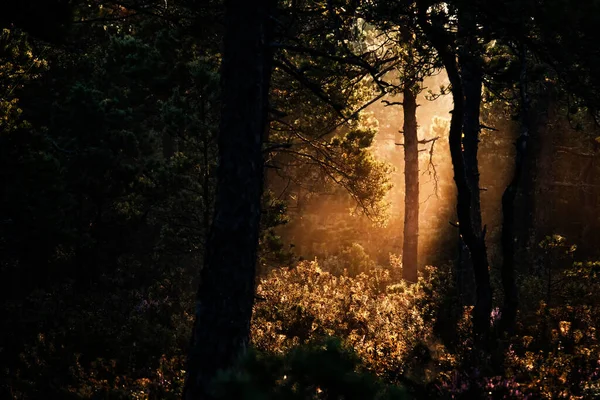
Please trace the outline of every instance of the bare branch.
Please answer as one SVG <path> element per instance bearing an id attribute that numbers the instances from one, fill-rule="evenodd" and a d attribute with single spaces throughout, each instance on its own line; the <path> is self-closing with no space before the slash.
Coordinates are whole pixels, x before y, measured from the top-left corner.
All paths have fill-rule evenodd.
<path id="1" fill-rule="evenodd" d="M 434 148 L 436 141 L 441 138 L 438 136 L 433 138 L 420 140 L 417 142 L 420 144 L 424 144 L 431 143 L 429 151 L 429 156 L 428 165 L 426 171 L 432 179 L 434 183 L 434 191 L 436 198 L 439 198 L 439 192 L 438 190 L 439 186 L 439 182 L 438 175 L 435 163 L 433 161 Z"/>
<path id="2" fill-rule="evenodd" d="M 485 124 L 480 124 L 480 129 L 484 129 L 492 131 L 499 131 L 498 129 L 484 125 Z"/>
<path id="3" fill-rule="evenodd" d="M 386 100 L 382 100 L 382 103 L 385 104 L 386 108 L 388 106 L 402 106 L 404 105 L 403 102 L 399 102 L 395 101 L 393 102 Z"/>
<path id="4" fill-rule="evenodd" d="M 566 153 L 578 156 L 580 157 L 593 158 L 599 157 L 600 155 L 599 153 L 584 153 L 577 150 L 576 148 L 563 146 L 557 146 L 555 147 L 558 153 Z"/>

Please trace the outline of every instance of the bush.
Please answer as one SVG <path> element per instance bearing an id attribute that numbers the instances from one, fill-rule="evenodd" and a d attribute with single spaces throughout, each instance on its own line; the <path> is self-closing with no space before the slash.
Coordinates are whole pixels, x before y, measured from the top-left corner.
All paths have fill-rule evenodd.
<path id="1" fill-rule="evenodd" d="M 398 382 L 404 374 L 421 383 L 433 382 L 440 367 L 445 368 L 453 362 L 441 344 L 435 339 L 432 328 L 435 317 L 436 302 L 430 297 L 436 292 L 431 286 L 438 272 L 430 267 L 416 285 L 393 281 L 388 270 L 374 269 L 356 276 L 335 276 L 321 270 L 317 262 L 303 262 L 293 268 L 274 271 L 259 284 L 252 327 L 252 339 L 255 346 L 262 351 L 281 354 L 298 345 L 332 336 L 343 338 L 344 344 L 354 349 L 368 369 L 393 382 Z"/>
<path id="2" fill-rule="evenodd" d="M 397 400 L 407 398 L 406 392 L 400 387 L 385 384 L 361 367 L 360 360 L 354 352 L 343 346 L 339 340 L 327 339 L 327 340 L 296 347 L 284 355 L 278 354 L 268 354 L 251 351 L 238 367 L 220 375 L 217 379 L 216 386 L 217 398 L 225 400 L 298 400 L 312 399 L 379 400 Z"/>
<path id="3" fill-rule="evenodd" d="M 354 243 L 350 246 L 342 249 L 338 255 L 329 257 L 322 261 L 322 265 L 323 269 L 337 276 L 342 275 L 348 275 L 352 277 L 355 277 L 361 273 L 367 273 L 376 267 L 375 262 L 373 262 L 360 244 Z"/>

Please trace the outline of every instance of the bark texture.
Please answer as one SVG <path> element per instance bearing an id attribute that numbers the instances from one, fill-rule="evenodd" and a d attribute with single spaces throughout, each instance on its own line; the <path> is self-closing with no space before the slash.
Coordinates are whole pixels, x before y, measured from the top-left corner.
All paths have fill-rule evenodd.
<path id="1" fill-rule="evenodd" d="M 481 96 L 482 88 L 482 69 L 481 50 L 477 38 L 477 32 L 474 10 L 459 10 L 459 35 L 461 43 L 459 50 L 459 63 L 464 93 L 463 148 L 464 167 L 469 194 L 470 224 L 468 235 L 462 234 L 470 253 L 476 288 L 476 300 L 473 315 L 473 322 L 476 332 L 482 333 L 488 330 L 492 305 L 492 292 L 489 273 L 489 267 L 485 237 L 485 229 L 482 225 L 478 161 L 477 157 L 479 144 Z M 459 225 L 464 225 L 459 216 Z"/>
<path id="2" fill-rule="evenodd" d="M 404 124 L 403 128 L 404 142 L 405 176 L 405 211 L 404 230 L 403 253 L 403 266 L 402 273 L 404 279 L 410 282 L 417 282 L 418 278 L 418 247 L 419 225 L 419 175 L 418 144 L 416 111 L 417 107 L 416 96 L 411 86 L 408 85 L 403 91 L 403 104 Z"/>
<path id="3" fill-rule="evenodd" d="M 268 91 L 270 80 L 272 57 L 268 44 L 271 0 L 248 1 L 240 0 L 225 0 L 225 30 L 223 59 L 221 69 L 222 109 L 219 139 L 219 161 L 214 209 L 211 228 L 206 247 L 206 253 L 198 290 L 195 314 L 196 318 L 193 330 L 188 365 L 188 373 L 183 398 L 187 400 L 212 399 L 211 384 L 218 371 L 232 366 L 245 351 L 248 343 L 253 300 L 260 216 L 260 207 L 263 188 L 263 166 L 262 143 L 267 124 Z"/>
<path id="4" fill-rule="evenodd" d="M 520 124 L 520 135 L 516 142 L 515 167 L 512 180 L 505 190 L 502 199 L 503 220 L 502 225 L 502 246 L 503 260 L 501 272 L 501 276 L 504 295 L 504 301 L 502 310 L 500 328 L 511 335 L 514 331 L 518 306 L 518 292 L 515 275 L 515 257 L 516 249 L 515 226 L 515 199 L 521 183 L 527 153 L 530 134 L 529 103 L 527 92 L 527 65 L 526 60 L 527 54 L 524 46 L 521 51 L 520 96 L 521 119 Z"/>
<path id="5" fill-rule="evenodd" d="M 476 167 L 476 155 L 479 127 L 479 109 L 481 97 L 481 76 L 476 76 L 481 70 L 474 69 L 467 59 L 475 54 L 467 41 L 462 44 L 460 66 L 457 57 L 456 47 L 447 31 L 441 26 L 432 25 L 427 18 L 427 1 L 419 1 L 418 13 L 419 23 L 439 55 L 449 77 L 454 106 L 452 113 L 449 136 L 449 144 L 457 192 L 457 213 L 460 234 L 470 253 L 476 282 L 476 302 L 473 314 L 473 324 L 475 336 L 488 336 L 492 296 L 485 240 L 485 232 L 481 227 L 481 217 L 479 204 L 478 171 Z M 463 18 L 468 17 L 463 12 L 461 24 L 472 27 L 475 23 Z M 463 126 L 465 135 L 465 147 L 470 146 L 463 153 Z M 462 38 L 469 38 L 464 34 Z"/>

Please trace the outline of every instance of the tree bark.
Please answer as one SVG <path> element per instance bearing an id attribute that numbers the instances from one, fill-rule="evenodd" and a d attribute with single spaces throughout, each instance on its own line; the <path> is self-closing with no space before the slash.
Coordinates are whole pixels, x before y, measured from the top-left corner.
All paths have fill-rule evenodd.
<path id="1" fill-rule="evenodd" d="M 485 229 L 482 225 L 478 162 L 477 158 L 480 132 L 480 115 L 482 84 L 482 70 L 480 53 L 481 49 L 478 43 L 475 19 L 475 14 L 473 10 L 459 10 L 459 35 L 462 43 L 459 52 L 459 62 L 464 92 L 463 149 L 464 164 L 467 183 L 469 189 L 470 227 L 469 238 L 463 235 L 470 252 L 476 287 L 476 300 L 473 317 L 474 329 L 479 333 L 483 333 L 488 330 L 492 305 L 492 292 L 489 273 L 489 267 L 485 237 Z M 462 225 L 462 220 L 458 222 Z"/>
<path id="2" fill-rule="evenodd" d="M 449 136 L 449 144 L 457 192 L 457 213 L 460 234 L 470 252 L 476 281 L 476 303 L 473 315 L 473 325 L 474 333 L 477 337 L 486 336 L 489 330 L 489 321 L 491 310 L 491 301 L 492 297 L 486 249 L 484 238 L 485 232 L 481 228 L 480 210 L 477 203 L 472 211 L 474 195 L 478 200 L 479 196 L 472 193 L 474 188 L 478 191 L 479 187 L 473 187 L 473 180 L 478 172 L 472 165 L 468 167 L 468 163 L 476 162 L 476 148 L 470 148 L 469 159 L 463 152 L 463 143 L 462 136 L 465 117 L 470 118 L 466 125 L 465 136 L 470 135 L 469 140 L 473 141 L 468 146 L 473 146 L 478 139 L 479 123 L 479 110 L 481 85 L 477 86 L 477 77 L 466 75 L 467 83 L 463 82 L 452 41 L 443 27 L 431 25 L 427 19 L 427 9 L 428 5 L 426 1 L 419 1 L 418 19 L 420 25 L 438 53 L 446 71 L 450 82 L 454 106 L 452 113 Z M 474 213 L 479 213 L 479 225 L 473 217 Z M 463 50 L 469 52 L 473 49 L 467 48 Z M 478 86 L 479 94 L 474 92 Z M 474 127 L 475 120 L 477 124 L 475 131 Z"/>
<path id="3" fill-rule="evenodd" d="M 403 91 L 403 108 L 404 124 L 403 128 L 404 144 L 405 174 L 405 208 L 402 275 L 404 279 L 410 282 L 417 282 L 418 278 L 418 246 L 419 224 L 419 171 L 417 126 L 416 111 L 417 107 L 416 98 L 413 85 L 407 85 Z"/>
<path id="4" fill-rule="evenodd" d="M 515 254 L 516 250 L 515 241 L 515 200 L 524 170 L 530 134 L 529 103 L 527 92 L 527 64 L 526 60 L 527 54 L 524 45 L 521 51 L 520 96 L 521 119 L 520 128 L 520 135 L 516 142 L 515 167 L 512 180 L 505 190 L 502 199 L 503 220 L 502 225 L 502 248 L 503 260 L 501 272 L 501 276 L 504 295 L 504 301 L 501 316 L 500 329 L 510 334 L 514 333 L 518 303 L 518 290 L 515 275 Z"/>
<path id="5" fill-rule="evenodd" d="M 263 187 L 263 166 L 262 145 L 267 123 L 268 93 L 271 73 L 272 55 L 269 48 L 271 0 L 248 1 L 238 0 L 226 0 L 224 49 L 221 70 L 222 109 L 219 139 L 219 161 L 214 209 L 211 228 L 206 247 L 205 259 L 197 295 L 195 317 L 188 363 L 188 373 L 183 396 L 185 400 L 213 399 L 211 385 L 218 371 L 232 367 L 245 352 L 249 339 L 250 323 L 254 297 L 256 262 Z"/>

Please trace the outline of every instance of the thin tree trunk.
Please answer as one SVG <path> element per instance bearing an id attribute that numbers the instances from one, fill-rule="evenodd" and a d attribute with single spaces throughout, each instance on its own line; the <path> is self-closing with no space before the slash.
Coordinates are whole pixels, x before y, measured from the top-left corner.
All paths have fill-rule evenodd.
<path id="1" fill-rule="evenodd" d="M 449 144 L 454 173 L 454 178 L 457 189 L 457 215 L 459 223 L 459 232 L 470 252 L 475 276 L 477 300 L 473 314 L 473 328 L 476 336 L 485 336 L 489 329 L 489 319 L 491 311 L 491 300 L 492 296 L 485 243 L 484 239 L 485 233 L 481 228 L 481 222 L 474 221 L 473 215 L 479 208 L 473 211 L 473 186 L 467 175 L 467 162 L 473 162 L 473 149 L 470 150 L 471 158 L 467 159 L 462 147 L 463 143 L 462 138 L 464 118 L 469 117 L 465 136 L 474 134 L 473 125 L 476 121 L 477 135 L 479 128 L 479 119 L 480 91 L 477 96 L 474 92 L 475 86 L 481 90 L 481 86 L 477 86 L 476 77 L 467 76 L 467 80 L 473 80 L 464 84 L 461 75 L 454 50 L 447 33 L 438 27 L 430 24 L 427 20 L 427 2 L 419 2 L 419 23 L 439 55 L 448 75 L 450 83 L 454 106 L 452 113 L 449 136 Z M 477 170 L 470 166 L 471 179 L 477 174 Z M 473 111 L 477 106 L 477 114 Z M 472 135 L 469 139 L 473 140 Z"/>
<path id="2" fill-rule="evenodd" d="M 502 246 L 503 260 L 501 274 L 504 296 L 504 302 L 502 310 L 500 329 L 510 334 L 514 333 L 518 303 L 518 290 L 515 277 L 515 198 L 519 187 L 525 164 L 525 160 L 528 150 L 528 143 L 530 134 L 529 103 L 527 92 L 527 74 L 526 51 L 524 45 L 521 54 L 520 94 L 521 118 L 521 128 L 520 135 L 516 142 L 515 167 L 513 178 L 503 194 L 502 201 L 503 218 L 502 225 Z"/>
<path id="3" fill-rule="evenodd" d="M 416 101 L 415 86 L 407 84 L 403 92 L 403 104 L 404 124 L 403 128 L 404 142 L 405 176 L 405 209 L 402 274 L 404 279 L 410 282 L 417 282 L 418 278 L 418 246 L 419 224 L 419 170 L 417 124 L 416 113 L 417 105 Z"/>
<path id="4" fill-rule="evenodd" d="M 476 287 L 476 301 L 473 316 L 474 329 L 478 333 L 483 333 L 489 330 L 489 323 L 492 305 L 492 292 L 489 273 L 489 267 L 485 237 L 485 230 L 482 226 L 478 162 L 478 151 L 480 128 L 480 116 L 482 81 L 482 71 L 479 45 L 477 41 L 477 36 L 474 12 L 461 10 L 459 14 L 459 34 L 464 42 L 462 49 L 459 53 L 459 61 L 465 99 L 463 129 L 464 136 L 463 143 L 464 150 L 463 155 L 467 183 L 470 194 L 470 229 L 472 236 L 468 239 L 463 235 L 470 252 Z"/>
<path id="5" fill-rule="evenodd" d="M 515 199 L 515 231 L 524 233 L 516 238 L 515 261 L 515 269 L 524 273 L 528 273 L 534 270 L 538 248 L 536 241 L 537 216 L 536 191 L 539 184 L 539 172 L 540 136 L 542 128 L 546 123 L 546 100 L 544 95 L 537 95 L 536 100 L 536 107 L 529 110 L 530 131 L 527 143 L 527 156 L 524 161 L 523 170 L 520 180 L 520 187 Z"/>
<path id="6" fill-rule="evenodd" d="M 254 295 L 255 272 L 261 210 L 260 206 L 263 189 L 263 165 L 262 148 L 263 136 L 267 126 L 267 109 L 272 57 L 268 47 L 270 0 L 249 1 L 239 0 L 225 0 L 225 28 L 224 49 L 221 74 L 222 111 L 219 140 L 219 164 L 213 217 L 196 302 L 196 319 L 193 330 L 188 365 L 188 373 L 183 396 L 185 400 L 212 399 L 211 384 L 218 371 L 232 367 L 247 348 Z"/>

